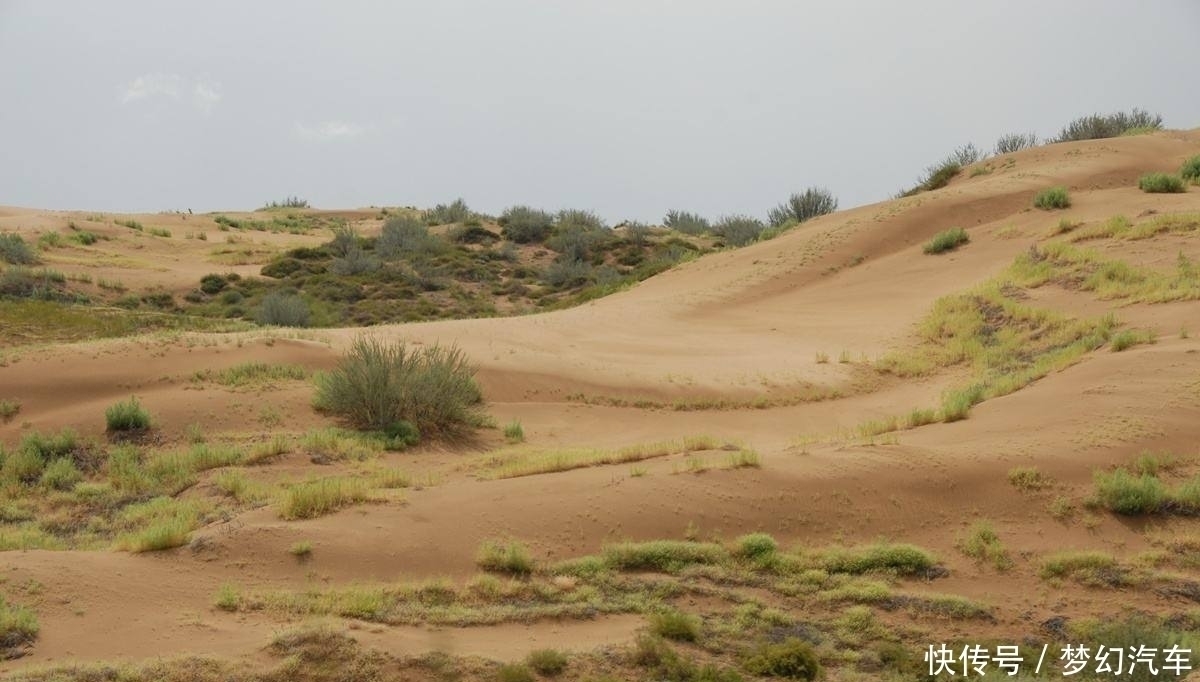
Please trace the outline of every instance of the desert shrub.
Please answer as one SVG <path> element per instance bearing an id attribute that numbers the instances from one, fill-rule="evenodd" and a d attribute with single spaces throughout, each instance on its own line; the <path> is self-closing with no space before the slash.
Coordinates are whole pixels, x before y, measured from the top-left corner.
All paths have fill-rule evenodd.
<path id="1" fill-rule="evenodd" d="M 116 403 L 106 409 L 105 415 L 107 432 L 121 432 L 138 431 L 148 429 L 151 424 L 150 415 L 140 404 L 136 397 L 131 397 L 130 399 Z"/>
<path id="2" fill-rule="evenodd" d="M 667 213 L 664 219 L 664 226 L 677 231 L 693 235 L 711 232 L 711 226 L 708 220 L 699 215 L 684 211 L 672 210 Z"/>
<path id="3" fill-rule="evenodd" d="M 1139 180 L 1138 186 L 1143 192 L 1150 193 L 1181 193 L 1187 190 L 1181 177 L 1166 173 L 1156 172 L 1142 175 Z"/>
<path id="4" fill-rule="evenodd" d="M 497 678 L 498 682 L 534 682 L 535 678 L 527 665 L 517 663 L 501 664 L 497 670 Z"/>
<path id="5" fill-rule="evenodd" d="M 281 201 L 272 201 L 264 205 L 263 209 L 294 208 L 308 208 L 310 203 L 306 200 L 295 196 L 289 196 Z"/>
<path id="6" fill-rule="evenodd" d="M 1150 514 L 1159 510 L 1166 496 L 1165 487 L 1158 478 L 1150 474 L 1135 476 L 1123 469 L 1118 469 L 1111 472 L 1096 471 L 1094 475 L 1094 482 L 1097 500 L 1103 507 L 1113 512 L 1124 515 Z"/>
<path id="7" fill-rule="evenodd" d="M 961 227 L 957 227 L 939 232 L 928 242 L 924 245 L 923 250 L 925 254 L 938 254 L 956 249 L 960 246 L 969 242 L 969 236 L 965 230 Z"/>
<path id="8" fill-rule="evenodd" d="M 460 198 L 448 204 L 439 204 L 425 212 L 423 216 L 427 223 L 437 225 L 456 223 L 464 223 L 471 219 L 472 214 L 464 200 Z"/>
<path id="9" fill-rule="evenodd" d="M 791 222 L 801 223 L 816 217 L 837 211 L 838 201 L 828 189 L 813 187 L 807 189 L 802 193 L 792 194 L 786 202 L 771 210 L 769 216 L 770 224 L 775 228 Z"/>
<path id="10" fill-rule="evenodd" d="M 482 395 L 474 379 L 474 368 L 461 351 L 454 347 L 431 346 L 410 349 L 402 342 L 389 343 L 360 336 L 342 358 L 335 369 L 318 377 L 315 404 L 323 410 L 342 416 L 358 427 L 380 430 L 402 420 L 410 422 L 423 432 L 455 432 L 480 424 Z"/>
<path id="11" fill-rule="evenodd" d="M 579 222 L 569 222 L 560 225 L 553 236 L 546 241 L 548 247 L 560 253 L 565 261 L 587 261 L 595 250 L 608 240 L 610 235 L 606 229 Z"/>
<path id="12" fill-rule="evenodd" d="M 304 327 L 308 326 L 310 318 L 309 306 L 301 297 L 293 293 L 283 292 L 272 292 L 263 298 L 256 315 L 256 319 L 259 324 L 293 327 Z"/>
<path id="13" fill-rule="evenodd" d="M 527 576 L 531 574 L 534 568 L 534 564 L 527 548 L 524 544 L 514 541 L 487 541 L 481 547 L 476 558 L 476 565 L 487 571 L 520 576 Z"/>
<path id="14" fill-rule="evenodd" d="M 1010 484 L 1019 489 L 1025 491 L 1040 490 L 1050 485 L 1050 481 L 1040 470 L 1035 467 L 1014 467 L 1008 471 L 1007 478 Z"/>
<path id="15" fill-rule="evenodd" d="M 1157 130 L 1162 128 L 1163 118 L 1158 114 L 1152 114 L 1144 110 L 1135 108 L 1129 112 L 1120 112 L 1104 115 L 1094 114 L 1076 119 L 1065 126 L 1054 141 L 1063 142 L 1117 137 L 1128 133 Z"/>
<path id="16" fill-rule="evenodd" d="M 350 226 L 340 225 L 333 229 L 333 239 L 324 246 L 328 251 L 336 257 L 343 257 L 347 255 L 352 248 L 360 247 L 359 237 L 356 231 Z"/>
<path id="17" fill-rule="evenodd" d="M 1121 352 L 1137 345 L 1144 343 L 1153 343 L 1155 339 L 1153 332 L 1146 330 L 1141 331 L 1126 329 L 1113 334 L 1110 343 L 1110 347 L 1113 352 Z"/>
<path id="18" fill-rule="evenodd" d="M 805 641 L 790 637 L 779 643 L 765 644 L 752 651 L 744 661 L 745 669 L 755 675 L 801 680 L 816 680 L 821 672 L 820 662 L 812 646 Z"/>
<path id="19" fill-rule="evenodd" d="M 961 538 L 958 544 L 959 549 L 967 556 L 977 561 L 990 563 L 998 570 L 1006 570 L 1013 565 L 1012 561 L 994 529 L 989 522 L 980 520 L 974 523 L 965 536 Z"/>
<path id="20" fill-rule="evenodd" d="M 877 544 L 853 549 L 842 549 L 831 551 L 824 559 L 824 569 L 834 573 L 860 574 L 872 571 L 888 571 L 903 575 L 914 575 L 926 572 L 936 564 L 935 559 L 926 551 L 912 545 L 902 544 Z"/>
<path id="21" fill-rule="evenodd" d="M 698 618 L 674 609 L 668 609 L 649 615 L 650 631 L 658 636 L 673 640 L 693 642 L 699 639 L 700 633 L 700 623 Z"/>
<path id="22" fill-rule="evenodd" d="M 344 255 L 335 258 L 329 263 L 328 270 L 335 275 L 344 276 L 352 276 L 377 271 L 380 266 L 379 260 L 365 251 L 358 242 L 354 242 L 346 250 Z"/>
<path id="23" fill-rule="evenodd" d="M 84 478 L 72 459 L 63 457 L 52 461 L 47 464 L 40 477 L 41 484 L 47 487 L 58 490 L 71 490 Z"/>
<path id="24" fill-rule="evenodd" d="M 742 682 L 742 676 L 731 670 L 718 668 L 711 665 L 699 666 L 678 654 L 661 638 L 643 634 L 637 639 L 631 660 L 637 666 L 648 669 L 652 675 L 649 679 L 665 682 Z"/>
<path id="25" fill-rule="evenodd" d="M 428 227 L 424 224 L 412 218 L 405 216 L 398 216 L 389 219 L 384 225 L 376 244 L 376 252 L 380 257 L 390 260 L 409 254 L 429 253 L 437 250 L 438 242 L 436 237 L 430 234 Z"/>
<path id="26" fill-rule="evenodd" d="M 1066 188 L 1061 186 L 1046 189 L 1039 192 L 1035 195 L 1033 205 L 1038 208 L 1044 210 L 1059 209 L 1070 207 L 1070 199 Z"/>
<path id="27" fill-rule="evenodd" d="M 73 296 L 64 290 L 65 275 L 58 271 L 47 269 L 36 270 L 20 266 L 12 266 L 0 273 L 0 296 L 6 297 L 45 300 L 73 300 Z"/>
<path id="28" fill-rule="evenodd" d="M 217 274 L 207 274 L 202 277 L 200 281 L 200 289 L 203 293 L 211 295 L 221 292 L 227 286 L 228 282 L 226 278 Z"/>
<path id="29" fill-rule="evenodd" d="M 1180 175 L 1183 179 L 1195 182 L 1200 182 L 1200 154 L 1185 161 L 1180 170 Z"/>
<path id="30" fill-rule="evenodd" d="M 589 263 L 576 259 L 558 258 L 548 266 L 544 273 L 544 277 L 548 284 L 557 288 L 568 288 L 583 285 L 590 281 L 593 275 L 593 267 Z"/>
<path id="31" fill-rule="evenodd" d="M 281 518 L 288 520 L 313 518 L 331 513 L 349 505 L 361 502 L 367 498 L 367 488 L 364 482 L 357 479 L 335 478 L 326 478 L 294 484 L 284 492 L 280 501 L 279 514 Z"/>
<path id="32" fill-rule="evenodd" d="M 607 229 L 607 227 L 602 219 L 594 212 L 576 209 L 564 209 L 559 212 L 557 218 L 557 224 L 560 230 L 568 226 L 576 226 L 587 229 L 597 231 Z"/>
<path id="33" fill-rule="evenodd" d="M 502 236 L 511 241 L 519 243 L 532 243 L 544 241 L 553 229 L 555 218 L 550 213 L 525 206 L 514 206 L 505 210 L 497 220 L 502 229 Z"/>
<path id="34" fill-rule="evenodd" d="M 771 535 L 764 533 L 754 533 L 742 536 L 737 539 L 736 553 L 740 556 L 751 559 L 764 559 L 774 555 L 778 548 L 778 544 Z"/>
<path id="35" fill-rule="evenodd" d="M 25 241 L 20 235 L 13 233 L 0 233 L 0 260 L 10 264 L 21 265 L 34 263 L 36 259 L 33 252 Z"/>
<path id="36" fill-rule="evenodd" d="M 560 674 L 566 670 L 569 661 L 567 656 L 563 653 L 553 649 L 540 649 L 530 652 L 526 660 L 528 666 L 541 675 L 552 676 Z"/>
<path id="37" fill-rule="evenodd" d="M 995 153 L 998 155 L 1013 153 L 1021 150 L 1034 147 L 1038 145 L 1038 139 L 1035 133 L 1011 133 L 1001 136 L 997 141 L 995 147 Z"/>
<path id="38" fill-rule="evenodd" d="M 723 239 L 726 245 L 735 246 L 743 246 L 756 241 L 765 228 L 764 224 L 757 219 L 746 216 L 736 215 L 721 218 L 713 227 L 712 232 Z"/>
<path id="39" fill-rule="evenodd" d="M 709 543 L 663 540 L 656 541 L 636 543 L 630 542 L 608 545 L 603 548 L 603 558 L 609 566 L 622 570 L 654 570 L 671 573 L 691 565 L 709 565 L 718 563 L 728 555 L 721 546 Z"/>

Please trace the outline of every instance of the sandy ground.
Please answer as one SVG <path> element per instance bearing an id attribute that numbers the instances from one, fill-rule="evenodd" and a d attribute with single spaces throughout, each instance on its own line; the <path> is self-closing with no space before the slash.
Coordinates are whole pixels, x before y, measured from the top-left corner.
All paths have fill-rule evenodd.
<path id="1" fill-rule="evenodd" d="M 99 436 L 105 406 L 134 393 L 154 412 L 168 441 L 195 422 L 207 432 L 260 436 L 330 423 L 310 409 L 311 387 L 300 383 L 262 394 L 195 386 L 192 372 L 255 360 L 328 368 L 359 333 L 419 343 L 456 343 L 477 363 L 491 412 L 500 423 L 519 418 L 532 446 L 618 446 L 700 433 L 743 441 L 762 453 L 762 468 L 674 475 L 672 459 L 647 463 L 648 476 L 630 477 L 626 464 L 490 482 L 456 468 L 466 457 L 501 443 L 493 432 L 468 447 L 428 446 L 389 459 L 412 469 L 444 472 L 440 484 L 407 493 L 407 502 L 366 505 L 310 521 L 283 522 L 266 508 L 243 513 L 235 523 L 201 530 L 209 548 L 138 555 L 105 551 L 0 553 L 0 577 L 10 585 L 37 581 L 42 635 L 26 658 L 0 663 L 0 673 L 69 660 L 130 660 L 189 653 L 251 657 L 281 625 L 268 615 L 229 615 L 212 608 L 212 594 L 225 581 L 256 588 L 469 575 L 481 540 L 508 535 L 528 542 L 540 559 L 592 553 L 612 539 L 680 538 L 689 526 L 719 538 L 762 529 L 789 546 L 896 539 L 928 547 L 944 558 L 952 576 L 937 588 L 997 604 L 999 630 L 1016 636 L 1051 615 L 1108 613 L 1131 605 L 1126 594 L 1067 586 L 1051 590 L 1037 578 L 1036 555 L 1063 548 L 1102 548 L 1126 557 L 1148 548 L 1145 524 L 1100 515 L 1095 525 L 1056 522 L 1046 510 L 1055 495 L 1086 496 L 1094 468 L 1120 463 L 1149 448 L 1194 456 L 1200 429 L 1200 338 L 1180 338 L 1179 329 L 1200 326 L 1200 302 L 1131 306 L 1049 286 L 1034 292 L 1038 304 L 1075 315 L 1114 313 L 1124 322 L 1160 332 L 1160 342 L 1121 353 L 1099 352 L 1016 393 L 981 404 L 966 421 L 907 430 L 892 444 L 804 443 L 803 436 L 830 436 L 868 420 L 933 405 L 958 376 L 860 382 L 860 364 L 911 342 L 914 326 L 937 298 L 969 288 L 1002 270 L 1064 216 L 1086 223 L 1147 212 L 1200 211 L 1200 192 L 1147 196 L 1134 188 L 1142 172 L 1173 169 L 1200 150 L 1200 130 L 1048 146 L 1014 154 L 1015 164 L 978 177 L 959 176 L 948 189 L 826 215 L 765 243 L 704 257 L 617 294 L 567 311 L 522 317 L 314 331 L 301 338 L 270 340 L 259 334 L 106 340 L 5 350 L 11 361 L 0 369 L 0 395 L 21 399 L 21 416 L 0 428 L 0 440 L 12 445 L 24 431 L 70 427 Z M 211 233 L 210 240 L 158 240 L 99 222 L 87 227 L 118 237 L 89 250 L 68 249 L 47 258 L 52 267 L 182 292 L 213 270 L 255 274 L 260 265 L 217 267 L 206 257 L 225 235 L 200 216 L 134 216 L 145 224 Z M 456 629 L 363 626 L 353 631 L 361 640 L 401 652 L 444 650 L 512 660 L 539 646 L 585 649 L 630 641 L 642 620 L 623 616 L 577 622 Z M 611 399 L 782 398 L 816 386 L 843 390 L 847 398 L 764 409 L 681 411 L 611 407 Z M 956 534 L 975 518 L 991 519 L 1018 560 L 1002 579 L 955 551 Z M 1200 257 L 1194 235 L 1119 245 L 1123 258 L 1161 264 L 1182 251 Z M 88 215 L 0 208 L 0 228 L 35 235 Z M 970 247 L 938 258 L 922 256 L 919 246 L 935 233 L 954 225 L 968 228 Z M 1057 482 L 1051 491 L 1023 493 L 1005 481 L 1009 468 L 1036 464 Z M 1029 208 L 1034 191 L 1054 184 L 1070 187 L 1073 206 L 1052 214 Z M 323 240 L 323 236 L 253 235 L 267 249 Z M 319 548 L 310 564 L 298 564 L 285 549 L 302 538 Z M 1140 608 L 1170 607 L 1166 597 L 1139 595 Z M 269 405 L 281 421 L 267 428 L 258 416 Z M 1158 524 L 1191 531 L 1196 521 L 1175 520 Z M 287 459 L 278 466 L 303 469 L 307 462 Z"/>

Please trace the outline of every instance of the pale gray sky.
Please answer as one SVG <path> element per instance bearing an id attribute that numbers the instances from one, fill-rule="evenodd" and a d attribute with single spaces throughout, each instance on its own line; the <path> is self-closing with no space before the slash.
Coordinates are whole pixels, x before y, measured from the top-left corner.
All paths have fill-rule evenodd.
<path id="1" fill-rule="evenodd" d="M 1195 46 L 1200 24 L 1198 0 L 1007 0 L 989 3 L 942 0 L 814 2 L 775 0 L 471 0 L 299 2 L 291 0 L 175 2 L 0 1 L 0 205 L 126 211 L 251 209 L 293 193 L 325 208 L 407 204 L 425 206 L 463 196 L 474 209 L 495 213 L 514 203 L 594 209 L 613 223 L 627 217 L 657 222 L 669 207 L 716 215 L 738 212 L 762 216 L 789 193 L 815 184 L 830 187 L 845 207 L 885 199 L 955 147 L 969 141 L 988 147 L 1004 132 L 1031 131 L 1050 136 L 1074 116 L 1140 106 L 1163 114 L 1169 127 L 1200 126 Z"/>

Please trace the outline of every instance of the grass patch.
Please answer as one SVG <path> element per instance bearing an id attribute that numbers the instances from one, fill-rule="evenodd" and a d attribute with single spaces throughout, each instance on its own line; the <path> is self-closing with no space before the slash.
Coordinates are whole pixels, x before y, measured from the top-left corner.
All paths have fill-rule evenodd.
<path id="1" fill-rule="evenodd" d="M 478 465 L 481 470 L 481 477 L 488 479 L 509 478 L 566 471 L 586 467 L 634 462 L 676 454 L 723 448 L 724 444 L 709 436 L 693 436 L 679 440 L 665 441 L 628 446 L 617 450 L 569 449 L 545 451 L 539 450 L 516 449 L 491 453 L 483 457 Z"/>
<path id="2" fill-rule="evenodd" d="M 728 557 L 728 551 L 718 544 L 682 541 L 659 540 L 644 542 L 625 542 L 605 546 L 601 556 L 607 566 L 620 570 L 631 571 L 647 570 L 672 573 L 693 565 L 711 565 L 720 563 Z"/>
<path id="3" fill-rule="evenodd" d="M 136 397 L 132 397 L 127 400 L 116 403 L 107 408 L 105 413 L 106 425 L 106 430 L 111 433 L 143 431 L 149 429 L 151 425 L 151 419 L 149 414 L 140 404 Z"/>
<path id="4" fill-rule="evenodd" d="M 515 419 L 504 427 L 504 435 L 506 440 L 512 444 L 525 442 L 525 435 L 521 423 Z"/>
<path id="5" fill-rule="evenodd" d="M 568 666 L 569 660 L 567 655 L 555 649 L 541 649 L 530 652 L 526 659 L 527 666 L 542 676 L 555 676 L 564 672 Z"/>
<path id="6" fill-rule="evenodd" d="M 1166 488 L 1156 476 L 1148 473 L 1134 475 L 1123 469 L 1117 469 L 1111 472 L 1096 471 L 1094 475 L 1095 492 L 1098 503 L 1107 510 L 1124 515 L 1134 515 L 1155 513 L 1160 509 L 1167 495 Z"/>
<path id="7" fill-rule="evenodd" d="M 164 550 L 184 545 L 188 542 L 191 532 L 199 522 L 199 507 L 195 503 L 179 501 L 169 497 L 158 497 L 148 502 L 131 506 L 122 511 L 121 519 L 125 524 L 137 526 L 137 529 L 123 534 L 117 540 L 115 548 L 136 553 Z"/>
<path id="8" fill-rule="evenodd" d="M 208 382 L 235 388 L 273 386 L 276 382 L 306 380 L 309 376 L 309 372 L 306 368 L 296 365 L 259 362 L 248 362 L 217 371 L 209 369 L 196 371 L 192 377 L 192 381 L 197 383 Z"/>
<path id="9" fill-rule="evenodd" d="M 0 660 L 17 657 L 22 654 L 22 649 L 36 640 L 40 630 L 39 624 L 34 612 L 23 606 L 9 603 L 0 594 Z"/>
<path id="10" fill-rule="evenodd" d="M 363 502 L 368 499 L 368 487 L 363 480 L 354 478 L 332 477 L 296 483 L 286 488 L 279 504 L 278 514 L 284 520 L 309 519 L 329 514 L 351 505 Z"/>
<path id="11" fill-rule="evenodd" d="M 0 233 L 0 261 L 13 265 L 26 265 L 35 263 L 37 259 L 33 251 L 27 244 L 22 236 L 14 233 Z"/>
<path id="12" fill-rule="evenodd" d="M 1139 179 L 1138 186 L 1143 192 L 1150 193 L 1181 193 L 1186 192 L 1186 187 L 1182 178 L 1176 175 L 1159 172 L 1142 175 Z"/>
<path id="13" fill-rule="evenodd" d="M 1191 182 L 1200 182 L 1200 154 L 1186 160 L 1182 165 L 1180 171 L 1180 177 Z"/>
<path id="14" fill-rule="evenodd" d="M 700 622 L 698 618 L 675 609 L 666 609 L 650 615 L 649 620 L 649 629 L 652 634 L 668 639 L 679 641 L 693 642 L 698 640 L 700 636 Z"/>
<path id="15" fill-rule="evenodd" d="M 1034 207 L 1045 210 L 1064 209 L 1071 205 L 1067 188 L 1059 186 L 1046 189 L 1038 192 L 1035 196 L 1033 202 Z"/>
<path id="16" fill-rule="evenodd" d="M 1079 248 L 1070 244 L 1055 242 L 1040 248 L 1032 248 L 1026 253 L 1019 256 L 1009 272 L 1012 282 L 1017 285 L 1033 288 L 1052 282 L 1067 288 L 1094 292 L 1100 299 L 1123 299 L 1135 302 L 1157 303 L 1200 299 L 1200 267 L 1181 254 L 1173 271 L 1168 271 L 1132 266 L 1123 261 L 1105 258 L 1094 251 Z"/>
<path id="17" fill-rule="evenodd" d="M 224 583 L 220 587 L 214 600 L 214 606 L 219 609 L 232 612 L 237 611 L 242 601 L 241 591 L 235 585 L 228 583 Z"/>
<path id="18" fill-rule="evenodd" d="M 982 520 L 974 523 L 964 536 L 959 541 L 957 546 L 963 554 L 981 563 L 990 563 L 997 571 L 1005 571 L 1012 567 L 1013 562 L 990 523 Z"/>
<path id="19" fill-rule="evenodd" d="M 822 668 L 819 657 L 811 644 L 795 637 L 789 637 L 780 642 L 763 644 L 752 650 L 743 661 L 744 668 L 752 674 L 761 676 L 810 681 L 818 679 L 822 676 Z"/>
<path id="20" fill-rule="evenodd" d="M 938 233 L 928 242 L 923 246 L 923 253 L 930 255 L 938 254 L 954 250 L 963 245 L 969 242 L 969 236 L 965 230 L 960 227 L 956 227 Z"/>
<path id="21" fill-rule="evenodd" d="M 487 541 L 481 547 L 476 558 L 476 565 L 486 571 L 524 577 L 530 575 L 534 569 L 534 563 L 527 547 L 522 543 L 515 541 Z"/>
<path id="22" fill-rule="evenodd" d="M 1043 579 L 1060 578 L 1071 578 L 1085 585 L 1115 587 L 1126 586 L 1131 582 L 1127 570 L 1123 569 L 1112 555 L 1095 551 L 1084 552 L 1065 552 L 1054 554 L 1044 559 L 1039 574 Z"/>
<path id="23" fill-rule="evenodd" d="M 1110 342 L 1110 347 L 1113 352 L 1121 352 L 1137 345 L 1146 344 L 1153 344 L 1155 341 L 1155 334 L 1150 330 L 1136 330 L 1129 329 L 1122 330 L 1113 335 Z"/>
<path id="24" fill-rule="evenodd" d="M 752 468 L 761 468 L 761 460 L 759 454 L 754 450 L 747 448 L 741 448 L 730 455 L 725 468 L 729 469 Z"/>
<path id="25" fill-rule="evenodd" d="M 1009 483 L 1020 490 L 1027 492 L 1041 490 L 1051 485 L 1051 480 L 1035 467 L 1014 467 L 1008 471 L 1007 478 Z"/>
<path id="26" fill-rule="evenodd" d="M 298 558 L 308 558 L 313 553 L 313 546 L 311 542 L 306 540 L 297 542 L 290 546 L 288 552 L 292 555 Z"/>
<path id="27" fill-rule="evenodd" d="M 0 400 L 0 422 L 7 422 L 14 418 L 21 410 L 21 402 L 10 399 Z"/>
<path id="28" fill-rule="evenodd" d="M 856 548 L 839 548 L 828 551 L 823 558 L 822 565 L 825 570 L 836 573 L 859 574 L 871 572 L 882 572 L 908 576 L 925 574 L 936 565 L 936 558 L 924 550 L 913 545 L 880 543 Z"/>
<path id="29" fill-rule="evenodd" d="M 535 682 L 535 678 L 528 665 L 520 663 L 508 663 L 500 665 L 497 669 L 496 676 L 497 682 Z"/>

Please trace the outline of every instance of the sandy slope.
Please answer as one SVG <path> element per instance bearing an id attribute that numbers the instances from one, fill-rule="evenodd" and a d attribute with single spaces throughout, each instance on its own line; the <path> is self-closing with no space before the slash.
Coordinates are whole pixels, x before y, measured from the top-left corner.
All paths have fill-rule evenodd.
<path id="1" fill-rule="evenodd" d="M 789 545 L 900 539 L 938 550 L 953 574 L 939 589 L 984 599 L 1000 607 L 999 631 L 1022 635 L 1028 624 L 1061 612 L 1100 613 L 1122 606 L 1120 594 L 1070 587 L 1049 594 L 1038 580 L 1032 556 L 1063 547 L 1104 547 L 1125 555 L 1148 547 L 1141 526 L 1104 517 L 1095 528 L 1055 522 L 1045 510 L 1054 494 L 1087 492 L 1093 468 L 1120 462 L 1149 447 L 1193 455 L 1200 430 L 1200 340 L 1176 338 L 1179 329 L 1200 319 L 1200 303 L 1122 306 L 1047 286 L 1034 294 L 1040 304 L 1080 315 L 1116 310 L 1121 319 L 1163 333 L 1161 343 L 1118 354 L 1099 351 L 1083 363 L 1011 395 L 987 402 L 962 423 L 933 425 L 900 434 L 898 446 L 795 445 L 802 434 L 832 434 L 873 418 L 934 404 L 952 374 L 922 381 L 855 383 L 856 363 L 838 364 L 839 353 L 872 359 L 909 341 L 913 325 L 938 297 L 967 288 L 1001 270 L 1064 215 L 1087 222 L 1147 211 L 1200 211 L 1200 193 L 1149 196 L 1130 188 L 1146 170 L 1171 169 L 1200 149 L 1200 131 L 1049 146 L 1015 154 L 1015 164 L 976 178 L 961 177 L 944 190 L 827 215 L 768 242 L 699 259 L 619 294 L 568 311 L 527 317 L 402 325 L 370 329 L 371 334 L 423 343 L 458 343 L 475 362 L 497 419 L 521 419 L 533 445 L 613 446 L 700 433 L 745 441 L 763 453 L 762 469 L 678 474 L 679 459 L 650 462 L 647 476 L 632 479 L 622 465 L 500 481 L 477 481 L 459 467 L 465 456 L 499 442 L 494 433 L 463 451 L 434 446 L 393 458 L 417 469 L 442 472 L 442 484 L 407 494 L 408 500 L 360 507 L 311 521 L 283 523 L 268 508 L 247 512 L 232 526 L 201 530 L 212 541 L 203 553 L 182 549 L 151 556 L 101 552 L 11 552 L 0 555 L 0 569 L 11 585 L 33 580 L 44 586 L 37 606 L 44 634 L 28 658 L 0 664 L 0 672 L 66 659 L 135 659 L 183 652 L 250 656 L 280 623 L 214 612 L 211 595 L 222 582 L 275 587 L 473 573 L 473 552 L 484 539 L 508 534 L 528 541 L 539 556 L 561 558 L 594 551 L 608 539 L 681 537 L 689 524 L 720 538 L 763 529 Z M 135 392 L 158 415 L 168 440 L 195 422 L 211 433 L 258 434 L 325 423 L 307 407 L 311 389 L 301 384 L 258 395 L 192 385 L 190 373 L 254 359 L 326 368 L 362 329 L 316 331 L 308 341 L 207 337 L 103 341 L 17 351 L 18 360 L 0 369 L 0 392 L 23 400 L 21 418 L 0 428 L 0 439 L 13 443 L 23 430 L 70 426 L 98 435 L 104 406 Z M 401 652 L 441 648 L 512 659 L 537 644 L 584 648 L 629 640 L 640 621 L 624 617 L 573 624 L 517 625 L 432 633 L 416 627 L 357 630 L 360 638 Z M 783 397 L 812 386 L 840 388 L 849 398 L 769 409 L 683 412 L 583 405 L 567 396 L 673 399 Z M 213 267 L 194 258 L 211 244 L 189 243 L 172 256 L 106 241 L 115 264 L 101 269 L 184 290 Z M 1021 560 L 1002 581 L 952 549 L 958 531 L 977 516 L 992 519 Z M 1200 258 L 1194 236 L 1128 245 L 1129 259 L 1153 264 L 1182 250 Z M 959 224 L 971 232 L 970 247 L 938 259 L 920 255 L 920 244 L 935 232 Z M 1035 463 L 1058 482 L 1054 491 L 1022 494 L 1004 481 L 1008 468 Z M 13 209 L 0 211 L 0 229 L 39 230 L 61 224 L 68 216 Z M 1074 206 L 1062 215 L 1027 209 L 1034 191 L 1057 183 L 1070 186 Z M 303 538 L 320 548 L 311 565 L 299 565 L 284 549 Z M 281 426 L 262 426 L 264 405 L 282 414 Z M 124 268 L 139 259 L 156 261 L 152 268 Z M 308 463 L 289 459 L 279 466 L 303 470 Z M 1142 608 L 1169 605 L 1150 595 Z"/>

